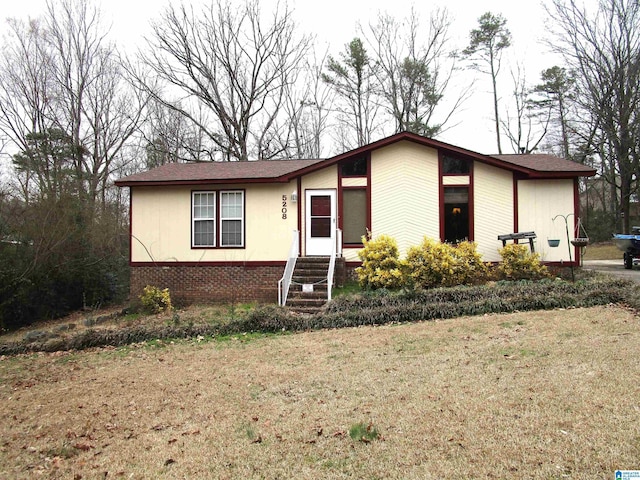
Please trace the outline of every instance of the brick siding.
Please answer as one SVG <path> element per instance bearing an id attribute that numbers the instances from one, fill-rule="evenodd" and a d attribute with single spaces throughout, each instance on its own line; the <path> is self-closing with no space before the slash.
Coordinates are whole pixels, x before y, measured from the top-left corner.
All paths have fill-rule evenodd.
<path id="1" fill-rule="evenodd" d="M 163 288 L 169 288 L 173 301 L 185 304 L 198 303 L 233 302 L 249 302 L 253 301 L 271 303 L 277 303 L 278 292 L 277 285 L 284 271 L 284 264 L 280 266 L 254 266 L 250 265 L 242 266 L 187 266 L 183 265 L 169 266 L 131 266 L 131 284 L 130 288 L 131 298 L 137 298 L 147 284 Z"/>
<path id="2" fill-rule="evenodd" d="M 358 277 L 355 271 L 357 267 L 361 266 L 361 262 L 356 263 L 354 262 L 349 262 L 351 263 L 345 265 L 344 281 L 357 281 Z"/>

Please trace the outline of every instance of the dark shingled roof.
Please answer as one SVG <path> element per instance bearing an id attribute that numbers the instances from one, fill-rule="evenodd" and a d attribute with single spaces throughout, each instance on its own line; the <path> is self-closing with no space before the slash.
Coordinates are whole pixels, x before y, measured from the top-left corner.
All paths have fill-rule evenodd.
<path id="1" fill-rule="evenodd" d="M 277 160 L 217 162 L 175 163 L 168 164 L 143 172 L 131 175 L 118 180 L 116 184 L 122 186 L 132 186 L 145 183 L 162 184 L 168 183 L 175 184 L 189 184 L 209 182 L 233 182 L 270 180 L 275 181 L 289 181 L 289 175 L 293 173 L 322 161 L 324 159 L 315 159 L 313 160 Z"/>
<path id="2" fill-rule="evenodd" d="M 538 172 L 571 172 L 587 174 L 595 174 L 594 169 L 590 167 L 552 155 L 546 154 L 503 154 L 501 155 L 491 155 L 493 158 Z"/>
<path id="3" fill-rule="evenodd" d="M 198 185 L 216 183 L 245 183 L 260 182 L 264 183 L 287 182 L 298 176 L 336 163 L 344 159 L 365 153 L 405 140 L 517 172 L 528 178 L 571 178 L 596 175 L 595 169 L 551 155 L 543 154 L 485 155 L 439 141 L 407 132 L 402 132 L 348 152 L 326 159 L 294 160 L 276 160 L 186 163 L 173 163 L 122 178 L 115 183 L 119 186 L 167 185 Z"/>

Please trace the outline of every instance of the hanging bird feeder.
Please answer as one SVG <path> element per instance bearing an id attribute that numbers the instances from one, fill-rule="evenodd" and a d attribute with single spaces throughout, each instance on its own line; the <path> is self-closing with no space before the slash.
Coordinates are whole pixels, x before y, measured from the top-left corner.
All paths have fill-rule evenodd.
<path id="1" fill-rule="evenodd" d="M 574 238 L 571 242 L 575 247 L 583 248 L 587 246 L 589 242 L 589 238 L 584 227 L 581 222 L 581 220 L 578 216 L 578 218 L 575 230 L 575 234 Z"/>

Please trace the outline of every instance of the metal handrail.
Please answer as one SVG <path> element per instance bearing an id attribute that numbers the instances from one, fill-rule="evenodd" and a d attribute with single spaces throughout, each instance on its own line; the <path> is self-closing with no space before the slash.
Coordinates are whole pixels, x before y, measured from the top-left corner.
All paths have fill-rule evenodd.
<path id="1" fill-rule="evenodd" d="M 329 264 L 327 276 L 327 300 L 331 302 L 332 294 L 332 290 L 335 267 L 335 262 L 338 251 L 341 255 L 342 237 L 342 232 L 340 229 L 336 229 L 336 240 L 332 247 Z"/>
<path id="2" fill-rule="evenodd" d="M 292 240 L 284 273 L 278 284 L 278 304 L 282 306 L 286 304 L 287 299 L 296 262 L 299 255 L 299 230 L 293 230 Z"/>

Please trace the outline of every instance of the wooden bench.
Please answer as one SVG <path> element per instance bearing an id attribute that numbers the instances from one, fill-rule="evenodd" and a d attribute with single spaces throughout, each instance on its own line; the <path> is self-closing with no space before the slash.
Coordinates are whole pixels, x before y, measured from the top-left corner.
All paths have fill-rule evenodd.
<path id="1" fill-rule="evenodd" d="M 503 247 L 507 246 L 506 245 L 507 241 L 511 240 L 515 243 L 519 243 L 519 240 L 527 239 L 529 242 L 530 249 L 532 253 L 535 252 L 534 241 L 537 237 L 536 233 L 532 231 L 528 232 L 519 232 L 508 234 L 498 235 L 498 240 L 502 241 Z"/>

